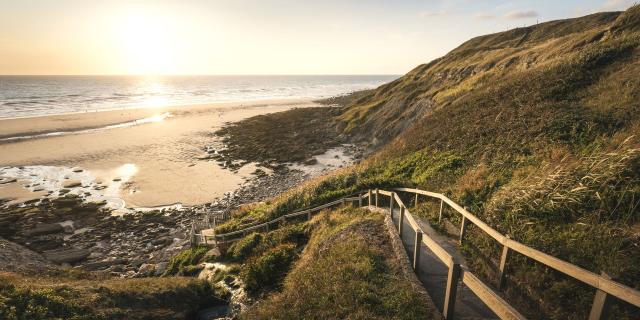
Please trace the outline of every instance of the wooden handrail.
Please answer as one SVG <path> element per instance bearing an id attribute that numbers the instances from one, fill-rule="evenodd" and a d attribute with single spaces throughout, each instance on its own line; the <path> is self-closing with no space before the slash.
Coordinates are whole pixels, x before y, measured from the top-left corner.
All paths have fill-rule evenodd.
<path id="1" fill-rule="evenodd" d="M 462 282 L 484 302 L 496 315 L 502 319 L 512 319 L 516 320 L 527 319 L 517 311 L 501 297 L 485 284 L 465 267 L 462 267 Z"/>
<path id="2" fill-rule="evenodd" d="M 365 196 L 360 196 L 358 197 L 345 197 L 322 205 L 284 215 L 266 222 L 249 227 L 234 231 L 222 234 L 216 234 L 212 237 L 221 239 L 228 237 L 246 233 L 255 230 L 263 228 L 271 224 L 283 221 L 285 219 L 298 217 L 309 213 L 310 212 L 315 212 L 341 203 L 344 201 L 356 201 Z"/>
<path id="3" fill-rule="evenodd" d="M 509 238 L 489 226 L 477 217 L 451 200 L 447 197 L 439 193 L 435 193 L 417 189 L 407 188 L 394 188 L 393 190 L 397 191 L 421 194 L 434 198 L 440 199 L 468 220 L 497 241 L 504 246 L 532 259 L 551 268 L 563 273 L 595 288 L 603 291 L 635 306 L 640 308 L 640 291 L 634 289 L 582 268 L 552 256 Z"/>
<path id="4" fill-rule="evenodd" d="M 394 188 L 391 190 L 419 194 L 438 199 L 462 215 L 465 220 L 470 222 L 504 246 L 504 251 L 513 250 L 542 264 L 565 274 L 608 294 L 640 308 L 640 291 L 614 281 L 604 276 L 599 275 L 575 265 L 552 256 L 509 238 L 487 224 L 467 210 L 442 194 L 411 188 Z M 218 239 L 246 233 L 255 230 L 289 219 L 312 213 L 342 203 L 350 201 L 361 201 L 375 194 L 376 204 L 380 195 L 389 196 L 391 202 L 395 201 L 403 212 L 403 217 L 415 232 L 419 232 L 423 234 L 421 241 L 436 257 L 449 267 L 451 273 L 455 269 L 459 262 L 435 241 L 424 232 L 396 192 L 376 189 L 374 194 L 371 190 L 355 197 L 345 197 L 322 205 L 281 216 L 270 221 L 232 232 L 212 236 Z M 462 265 L 462 281 L 499 316 L 504 319 L 523 319 L 525 318 L 509 305 L 497 294 Z"/>

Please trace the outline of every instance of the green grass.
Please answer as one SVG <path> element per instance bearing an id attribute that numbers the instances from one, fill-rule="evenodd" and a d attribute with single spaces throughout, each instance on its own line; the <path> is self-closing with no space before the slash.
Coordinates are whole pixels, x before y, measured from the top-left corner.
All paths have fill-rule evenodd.
<path id="1" fill-rule="evenodd" d="M 224 303 L 222 299 L 226 297 L 226 293 L 208 283 L 190 278 L 176 277 L 165 278 L 115 279 L 100 277 L 90 274 L 79 275 L 71 273 L 63 273 L 56 276 L 29 277 L 10 273 L 1 273 L 0 278 L 0 318 L 9 320 L 28 319 L 152 319 L 193 319 L 199 309 Z"/>
<path id="2" fill-rule="evenodd" d="M 394 255 L 386 232 L 382 224 L 384 219 L 381 214 L 355 209 L 348 208 L 324 213 L 314 219 L 311 238 L 300 259 L 286 277 L 282 291 L 272 294 L 252 308 L 243 317 L 249 319 L 390 319 L 404 319 L 431 318 L 434 313 L 425 297 L 416 293 L 409 282 L 404 278 L 399 270 L 399 261 Z"/>
<path id="3" fill-rule="evenodd" d="M 297 259 L 296 246 L 292 244 L 281 244 L 276 247 L 263 252 L 261 255 L 247 261 L 242 269 L 241 276 L 246 290 L 254 294 L 262 291 L 279 287 L 292 264 Z"/>
<path id="4" fill-rule="evenodd" d="M 183 251 L 172 257 L 167 266 L 167 268 L 164 274 L 165 276 L 176 275 L 192 275 L 196 272 L 200 270 L 195 267 L 200 263 L 201 263 L 205 255 L 209 249 L 206 247 L 198 247 L 194 248 L 190 248 Z"/>

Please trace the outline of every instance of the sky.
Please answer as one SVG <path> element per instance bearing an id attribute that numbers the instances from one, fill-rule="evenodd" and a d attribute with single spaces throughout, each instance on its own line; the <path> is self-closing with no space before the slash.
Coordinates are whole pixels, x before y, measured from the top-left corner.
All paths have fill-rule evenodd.
<path id="1" fill-rule="evenodd" d="M 635 0 L 554 0 L 550 1 L 407 0 L 254 0 L 110 1 L 88 0 L 0 0 L 0 74 L 71 75 L 184 74 L 188 75 L 203 74 L 403 74 L 420 64 L 440 57 L 472 37 L 552 20 L 576 17 L 596 12 L 624 10 L 633 4 Z"/>

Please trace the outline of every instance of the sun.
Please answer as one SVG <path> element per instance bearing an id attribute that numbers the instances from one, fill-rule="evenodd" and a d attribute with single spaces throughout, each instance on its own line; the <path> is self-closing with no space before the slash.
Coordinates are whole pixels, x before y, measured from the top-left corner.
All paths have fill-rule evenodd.
<path id="1" fill-rule="evenodd" d="M 172 44 L 173 32 L 170 19 L 148 10 L 128 10 L 117 23 L 117 45 L 121 54 L 122 63 L 130 74 L 166 74 L 175 71 L 175 57 Z"/>

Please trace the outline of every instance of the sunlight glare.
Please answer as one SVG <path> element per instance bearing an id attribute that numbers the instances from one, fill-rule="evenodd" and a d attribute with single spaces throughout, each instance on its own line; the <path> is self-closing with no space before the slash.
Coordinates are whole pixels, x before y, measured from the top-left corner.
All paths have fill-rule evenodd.
<path id="1" fill-rule="evenodd" d="M 121 20 L 117 25 L 118 31 L 118 39 L 125 61 L 126 67 L 131 73 L 140 74 L 163 74 L 172 72 L 174 68 L 174 54 L 172 50 L 172 30 L 169 19 L 158 13 L 148 10 L 128 10 Z"/>

